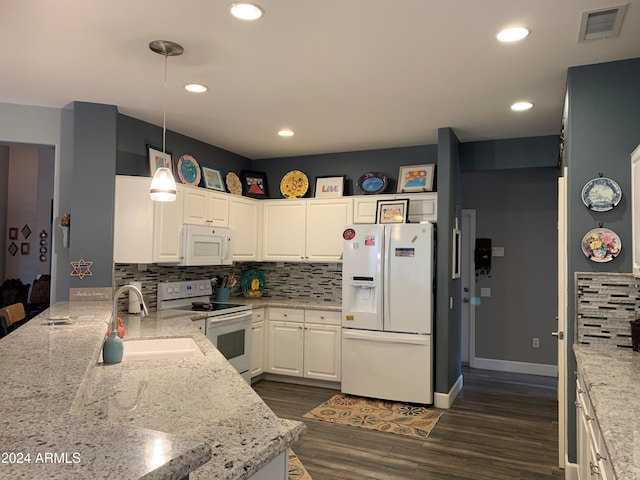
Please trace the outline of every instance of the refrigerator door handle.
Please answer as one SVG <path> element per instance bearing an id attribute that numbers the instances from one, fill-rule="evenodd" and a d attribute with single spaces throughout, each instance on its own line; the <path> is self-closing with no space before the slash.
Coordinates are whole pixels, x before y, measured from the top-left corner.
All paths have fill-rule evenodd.
<path id="1" fill-rule="evenodd" d="M 342 330 L 344 340 L 356 340 L 369 341 L 390 344 L 394 343 L 399 344 L 427 345 L 430 344 L 430 335 L 409 334 L 393 333 L 383 332 L 385 333 L 344 329 Z"/>
<path id="2" fill-rule="evenodd" d="M 384 229 L 384 243 L 382 248 L 384 261 L 382 266 L 383 270 L 383 286 L 382 290 L 383 318 L 383 329 L 386 330 L 390 329 L 390 319 L 391 321 L 390 312 L 390 300 L 391 296 L 390 293 L 391 285 L 389 281 L 390 263 L 390 251 L 391 247 L 390 243 L 391 237 L 391 226 L 386 226 Z"/>

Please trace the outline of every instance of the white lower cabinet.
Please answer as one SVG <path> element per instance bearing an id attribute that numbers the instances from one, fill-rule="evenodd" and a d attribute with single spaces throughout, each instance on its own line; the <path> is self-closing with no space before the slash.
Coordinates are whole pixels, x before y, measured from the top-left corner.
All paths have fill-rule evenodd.
<path id="1" fill-rule="evenodd" d="M 580 376 L 578 376 L 576 384 L 576 412 L 577 434 L 577 453 L 578 475 L 579 480 L 612 480 L 616 479 L 603 438 L 595 417 L 595 412 Z"/>
<path id="2" fill-rule="evenodd" d="M 278 308 L 267 308 L 268 321 L 267 362 L 267 369 L 269 373 L 331 381 L 340 381 L 341 375 L 341 337 L 340 312 Z"/>
<path id="3" fill-rule="evenodd" d="M 251 361 L 251 378 L 261 374 L 265 371 L 265 343 L 266 339 L 265 332 L 265 322 L 264 317 L 265 313 L 263 308 L 253 310 L 252 314 Z"/>

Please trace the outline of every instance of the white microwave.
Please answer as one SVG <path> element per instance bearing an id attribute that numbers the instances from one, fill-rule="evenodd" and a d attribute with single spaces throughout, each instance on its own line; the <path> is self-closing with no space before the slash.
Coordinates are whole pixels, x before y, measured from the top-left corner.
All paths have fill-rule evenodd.
<path id="1" fill-rule="evenodd" d="M 184 224 L 183 229 L 182 242 L 183 258 L 179 265 L 192 266 L 221 265 L 231 265 L 233 258 L 232 243 L 233 231 L 227 228 L 198 225 Z"/>

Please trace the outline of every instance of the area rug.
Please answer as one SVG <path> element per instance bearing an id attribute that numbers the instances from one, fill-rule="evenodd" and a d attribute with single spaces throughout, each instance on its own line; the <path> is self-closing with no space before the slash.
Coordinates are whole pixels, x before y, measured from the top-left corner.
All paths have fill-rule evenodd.
<path id="1" fill-rule="evenodd" d="M 312 480 L 312 478 L 307 471 L 302 463 L 292 449 L 289 449 L 289 453 L 288 458 L 289 462 L 288 467 L 288 480 Z"/>
<path id="2" fill-rule="evenodd" d="M 372 399 L 341 394 L 335 396 L 304 415 L 302 417 L 323 421 L 404 435 L 423 439 L 427 437 L 443 414 L 444 410 L 424 406 Z"/>

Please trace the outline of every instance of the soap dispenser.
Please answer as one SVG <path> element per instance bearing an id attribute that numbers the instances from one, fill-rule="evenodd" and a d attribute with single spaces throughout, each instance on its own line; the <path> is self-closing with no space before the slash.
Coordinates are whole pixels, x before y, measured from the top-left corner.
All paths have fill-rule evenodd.
<path id="1" fill-rule="evenodd" d="M 114 364 L 122 362 L 123 356 L 123 341 L 118 335 L 117 329 L 112 329 L 108 337 L 104 342 L 103 347 L 103 360 L 104 364 Z"/>

